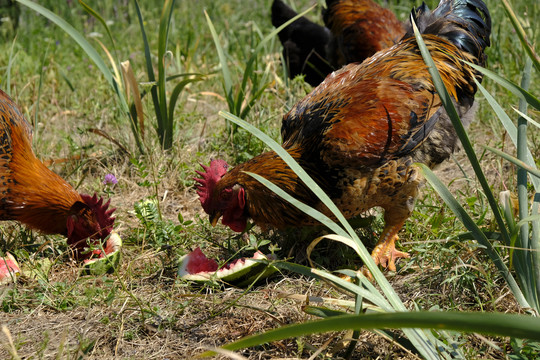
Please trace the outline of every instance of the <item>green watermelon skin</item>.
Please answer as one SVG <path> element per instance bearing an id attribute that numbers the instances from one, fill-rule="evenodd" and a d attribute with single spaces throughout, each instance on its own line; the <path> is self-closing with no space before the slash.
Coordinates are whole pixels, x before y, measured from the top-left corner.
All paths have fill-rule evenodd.
<path id="1" fill-rule="evenodd" d="M 99 257 L 97 258 L 89 259 L 84 261 L 83 270 L 83 274 L 98 276 L 114 272 L 114 270 L 119 268 L 121 260 L 121 253 L 122 241 L 119 235 L 114 230 L 107 241 L 105 248 L 105 255 L 99 251 Z"/>
<path id="2" fill-rule="evenodd" d="M 179 262 L 178 276 L 185 280 L 200 282 L 219 282 L 219 281 L 239 287 L 244 287 L 250 285 L 256 280 L 261 280 L 268 277 L 278 270 L 273 266 L 268 264 L 268 261 L 276 259 L 273 255 L 264 255 L 258 250 L 252 258 L 242 258 L 227 264 L 219 269 L 216 261 L 212 259 L 208 259 L 199 248 L 197 248 L 190 253 L 182 257 Z"/>

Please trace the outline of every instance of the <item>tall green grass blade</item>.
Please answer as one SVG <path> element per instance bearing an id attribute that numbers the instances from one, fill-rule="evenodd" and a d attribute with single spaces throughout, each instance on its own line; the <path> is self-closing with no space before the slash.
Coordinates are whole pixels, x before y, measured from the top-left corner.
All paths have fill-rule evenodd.
<path id="1" fill-rule="evenodd" d="M 255 127 L 240 119 L 234 115 L 224 111 L 220 111 L 219 114 L 226 119 L 238 125 L 247 130 L 261 140 L 280 156 L 302 180 L 328 208 L 339 221 L 351 237 L 356 236 L 352 228 L 336 206 L 318 185 L 293 158 L 289 155 L 287 151 L 267 135 Z M 380 275 L 381 281 L 385 281 L 384 277 L 373 261 L 362 243 L 358 240 L 360 246 L 364 251 L 361 257 L 371 271 L 375 271 L 373 274 L 378 283 L 377 275 L 377 271 Z M 344 234 L 342 232 L 337 234 Z"/>
<path id="2" fill-rule="evenodd" d="M 335 233 L 343 236 L 347 236 L 347 233 L 343 229 L 324 214 L 304 204 L 293 197 L 274 184 L 263 177 L 257 174 L 250 172 L 245 172 L 267 187 L 275 193 L 307 214 L 318 221 L 322 224 L 326 226 Z"/>
<path id="3" fill-rule="evenodd" d="M 233 108 L 233 97 L 232 92 L 233 84 L 230 70 L 228 66 L 228 62 L 226 57 L 225 52 L 222 46 L 215 28 L 207 12 L 205 11 L 205 15 L 207 23 L 211 33 L 217 52 L 219 60 L 224 81 L 225 93 L 227 101 L 229 105 L 229 109 L 232 110 Z"/>
<path id="4" fill-rule="evenodd" d="M 530 316 L 495 313 L 436 312 L 426 312 L 412 312 L 339 316 L 298 324 L 284 326 L 261 334 L 247 337 L 233 343 L 228 344 L 222 347 L 228 350 L 236 350 L 271 342 L 310 334 L 353 329 L 359 330 L 410 328 L 440 329 L 500 336 L 507 336 L 516 338 L 540 341 L 540 319 Z M 211 350 L 200 355 L 203 358 L 214 354 Z"/>
<path id="5" fill-rule="evenodd" d="M 176 84 L 171 93 L 169 100 L 169 122 L 171 125 L 174 121 L 174 113 L 177 101 L 182 91 L 185 87 L 186 86 L 191 83 L 202 80 L 203 78 L 204 77 L 201 76 L 197 77 L 186 79 Z"/>
<path id="6" fill-rule="evenodd" d="M 405 311 L 407 310 L 397 294 L 385 277 L 375 264 L 369 253 L 357 236 L 352 228 L 331 200 L 318 185 L 292 157 L 277 143 L 267 135 L 255 127 L 232 114 L 225 111 L 220 111 L 219 115 L 250 132 L 261 140 L 281 157 L 287 164 L 300 178 L 319 198 L 338 220 L 347 232 L 347 237 L 351 238 L 355 245 L 355 250 L 368 268 L 394 310 L 395 311 Z M 445 345 L 436 339 L 431 333 L 417 329 L 403 329 L 406 335 L 422 355 L 428 359 L 440 359 L 440 352 L 433 346 L 440 346 L 445 349 Z M 447 343 L 452 339 L 446 338 Z M 317 274 L 317 269 L 313 271 Z"/>
<path id="7" fill-rule="evenodd" d="M 113 47 L 113 49 L 116 59 L 117 62 L 119 62 L 118 59 L 119 59 L 118 54 L 116 47 L 115 42 L 109 27 L 106 22 L 101 15 L 91 8 L 91 7 L 81 0 L 79 0 L 79 4 L 84 8 L 84 10 L 99 21 L 105 29 Z"/>
<path id="8" fill-rule="evenodd" d="M 156 83 L 154 72 L 149 44 L 144 25 L 144 21 L 138 1 L 139 0 L 135 0 L 134 2 L 139 22 L 140 29 L 143 42 L 144 46 L 145 62 L 148 79 L 150 83 Z M 158 124 L 163 123 L 161 115 L 159 102 L 158 91 L 156 86 L 152 86 L 150 90 L 156 116 L 156 121 Z"/>
<path id="9" fill-rule="evenodd" d="M 349 315 L 349 314 L 344 311 L 330 309 L 328 308 L 308 305 L 303 307 L 303 311 L 307 314 L 318 317 L 325 318 L 336 316 Z"/>
<path id="10" fill-rule="evenodd" d="M 415 24 L 413 19 L 411 18 L 417 41 L 422 55 L 434 82 L 435 87 L 460 139 L 464 149 L 487 198 L 500 230 L 505 244 L 511 244 L 512 240 L 509 233 L 499 208 L 488 183 L 484 175 L 474 151 L 457 113 L 451 98 L 446 89 L 431 57 Z M 522 306 L 529 305 L 536 292 L 534 288 L 530 283 L 523 281 L 523 277 L 528 278 L 527 274 L 530 273 L 530 268 L 523 259 L 514 262 L 520 280 L 521 290 L 516 281 L 511 275 L 497 252 L 494 250 L 484 234 L 479 231 L 474 223 L 465 212 L 454 199 L 447 196 L 445 200 L 449 206 L 454 202 L 451 208 L 469 230 L 475 234 L 475 237 L 482 245 L 487 246 L 486 251 L 501 273 L 507 282 L 517 300 Z M 425 174 L 431 173 L 424 165 L 423 168 Z M 520 88 L 520 94 L 528 92 Z M 442 191 L 441 186 L 437 186 L 437 191 Z M 433 183 L 435 180 L 431 178 L 430 182 Z M 523 255 L 517 252 L 518 257 Z"/>
<path id="11" fill-rule="evenodd" d="M 527 120 L 528 123 L 540 129 L 540 123 L 539 123 L 534 120 L 529 116 L 526 114 L 522 112 L 517 109 L 514 109 L 517 114 L 524 119 Z"/>
<path id="12" fill-rule="evenodd" d="M 520 229 L 520 233 L 521 247 L 532 250 L 522 255 L 527 258 L 528 270 L 531 270 L 527 274 L 526 282 L 530 284 L 536 290 L 533 297 L 535 308 L 540 313 L 540 253 L 537 252 L 540 250 L 540 239 L 532 239 L 529 242 L 529 224 L 524 224 Z M 519 215 L 521 220 L 527 218 L 529 214 L 528 209 L 528 176 L 527 171 L 531 172 L 521 167 L 517 171 L 517 186 L 519 210 Z M 519 115 L 518 120 L 518 137 L 517 156 L 519 160 L 526 160 L 528 154 L 527 139 L 527 131 L 528 121 Z M 529 58 L 525 65 L 521 85 L 524 90 L 528 90 L 531 82 L 532 62 Z M 519 111 L 523 113 L 527 112 L 527 102 L 523 99 L 519 99 Z M 540 180 L 540 171 L 538 173 L 538 180 Z M 536 221 L 532 223 L 539 224 Z"/>
<path id="13" fill-rule="evenodd" d="M 540 110 L 540 100 L 530 93 L 519 86 L 495 73 L 494 72 L 472 63 L 466 61 L 462 61 L 467 64 L 499 84 L 504 87 L 512 93 L 517 96 L 526 100 L 529 105 L 533 106 L 536 110 Z"/>
<path id="14" fill-rule="evenodd" d="M 518 227 L 519 227 L 531 222 L 540 220 L 540 215 L 531 215 L 533 216 L 528 216 L 521 220 L 515 225 Z"/>
<path id="15" fill-rule="evenodd" d="M 164 150 L 172 148 L 173 132 L 173 124 L 167 115 L 166 79 L 165 56 L 166 54 L 169 30 L 172 14 L 172 10 L 174 6 L 175 0 L 166 0 L 162 12 L 160 19 L 158 42 L 158 93 L 162 124 L 158 123 L 158 133 Z"/>
<path id="16" fill-rule="evenodd" d="M 516 127 L 510 118 L 505 112 L 504 110 L 493 97 L 479 82 L 475 80 L 476 84 L 498 117 L 511 139 L 515 146 L 517 147 L 517 129 Z M 528 149 L 528 154 L 526 160 L 528 166 L 536 169 L 536 165 L 531 152 Z M 540 181 L 533 177 L 531 180 L 537 192 L 540 192 Z"/>
<path id="17" fill-rule="evenodd" d="M 45 66 L 46 61 L 49 49 L 49 45 L 47 45 L 46 49 L 43 55 L 41 65 L 39 71 L 39 75 L 38 90 L 37 99 L 35 103 L 34 116 L 33 128 L 37 130 L 37 126 L 39 122 L 40 106 L 40 101 L 42 93 L 43 83 L 43 77 Z M 37 132 L 36 130 L 32 138 L 32 142 L 35 144 L 37 140 Z"/>
<path id="18" fill-rule="evenodd" d="M 525 162 L 504 152 L 492 147 L 486 145 L 482 145 L 482 147 L 486 149 L 511 162 L 516 165 L 521 169 L 540 179 L 540 170 L 537 169 L 530 166 Z M 526 200 L 525 203 L 526 205 L 528 200 Z"/>
<path id="19" fill-rule="evenodd" d="M 486 197 L 495 217 L 495 219 L 506 242 L 508 243 L 510 239 L 505 223 L 487 180 L 480 166 L 479 162 L 458 114 L 451 97 L 445 87 L 441 77 L 417 27 L 411 15 L 410 19 L 420 51 L 429 71 L 440 99 L 451 121 L 477 177 L 481 185 Z"/>
<path id="20" fill-rule="evenodd" d="M 529 57 L 529 58 L 534 64 L 536 71 L 540 72 L 540 61 L 533 48 L 528 40 L 524 30 L 521 25 L 517 17 L 509 3 L 508 0 L 502 0 L 503 5 L 508 16 L 517 34 L 522 45 Z"/>
<path id="21" fill-rule="evenodd" d="M 467 213 L 465 209 L 461 206 L 444 185 L 428 167 L 422 164 L 418 164 L 421 168 L 422 172 L 426 179 L 457 217 L 471 233 L 480 245 L 484 246 L 486 252 L 497 268 L 505 280 L 512 291 L 518 302 L 523 307 L 529 307 L 529 304 L 517 283 L 506 266 L 503 260 L 487 238 L 484 232 L 480 230 L 473 220 Z"/>
<path id="22" fill-rule="evenodd" d="M 536 166 L 535 161 L 530 151 L 526 145 L 526 134 L 518 135 L 518 129 L 502 108 L 486 89 L 477 82 L 476 83 L 478 87 L 499 118 L 516 147 L 519 148 L 520 144 L 519 140 L 522 139 L 520 157 L 521 158 L 517 159 L 498 150 L 488 147 L 485 148 L 512 162 L 521 168 L 520 172 L 524 178 L 519 181 L 525 185 L 521 188 L 525 193 L 519 203 L 523 207 L 520 212 L 526 213 L 526 205 L 528 203 L 526 191 L 526 173 L 521 173 L 521 171 L 527 171 L 532 174 L 529 178 L 537 193 L 540 191 L 540 178 L 537 177 L 539 172 Z M 538 221 L 533 221 L 531 237 L 529 242 L 528 230 L 528 226 L 525 232 L 520 234 L 520 242 L 517 247 L 526 249 L 526 251 L 511 251 L 513 262 L 521 270 L 517 272 L 521 283 L 528 288 L 528 298 L 532 306 L 538 309 L 539 303 L 538 298 L 540 271 L 538 269 L 540 262 L 538 251 L 540 247 L 540 225 Z M 529 64 L 529 71 L 525 70 L 521 90 L 526 91 L 528 87 L 527 80 L 530 76 L 530 61 Z M 540 199 L 535 198 L 531 210 L 532 215 L 537 213 L 540 203 Z M 527 102 L 525 97 L 520 97 L 520 107 L 525 110 Z M 514 244 L 514 237 L 512 237 L 512 247 Z M 508 220 L 509 227 L 513 224 Z"/>
<path id="23" fill-rule="evenodd" d="M 16 34 L 11 45 L 10 50 L 7 68 L 6 69 L 6 82 L 5 91 L 10 97 L 11 95 L 11 71 L 14 59 L 15 59 L 16 55 L 14 52 L 15 45 L 17 40 L 17 36 Z"/>

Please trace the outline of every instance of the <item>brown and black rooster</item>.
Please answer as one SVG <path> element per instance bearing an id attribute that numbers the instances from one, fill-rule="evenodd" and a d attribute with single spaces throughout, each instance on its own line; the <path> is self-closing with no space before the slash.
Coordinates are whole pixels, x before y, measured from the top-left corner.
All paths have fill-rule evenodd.
<path id="1" fill-rule="evenodd" d="M 99 242 L 106 248 L 105 241 L 111 233 L 115 219 L 111 216 L 115 209 L 108 209 L 110 201 L 104 203 L 102 198 L 78 193 L 65 181 L 46 167 L 35 155 L 31 147 L 32 130 L 30 125 L 23 116 L 21 110 L 6 93 L 0 89 L 0 220 L 16 220 L 45 234 L 60 234 L 67 237 L 67 242 L 73 250 L 75 257 L 82 260 L 92 255 L 104 256 L 102 254 L 90 253 L 83 251 L 88 247 L 86 239 L 95 244 Z"/>
<path id="2" fill-rule="evenodd" d="M 347 64 L 354 62 L 360 62 L 376 53 L 397 43 L 405 33 L 405 27 L 397 18 L 393 12 L 379 5 L 372 0 L 326 0 L 326 8 L 323 12 L 323 19 L 325 26 L 317 24 L 303 17 L 293 22 L 278 34 L 283 47 L 283 54 L 288 71 L 289 77 L 293 78 L 301 73 L 305 75 L 305 81 L 314 86 L 319 85 L 329 73 Z M 271 16 L 273 26 L 278 27 L 298 14 L 281 0 L 273 0 Z"/>
<path id="3" fill-rule="evenodd" d="M 413 163 L 420 162 L 432 167 L 447 159 L 457 147 L 457 136 L 437 94 L 411 29 L 399 43 L 378 53 L 360 64 L 350 64 L 335 72 L 284 115 L 281 131 L 284 149 L 301 165 L 331 198 L 347 218 L 354 217 L 373 207 L 383 207 L 386 225 L 372 254 L 376 263 L 395 271 L 395 259 L 409 255 L 395 249 L 398 232 L 410 215 L 423 180 Z M 223 224 L 236 231 L 244 231 L 248 217 L 258 225 L 280 228 L 314 224 L 314 220 L 276 195 L 245 172 L 252 172 L 260 175 L 277 185 L 299 200 L 329 215 L 329 211 L 275 152 L 267 152 L 231 169 L 223 160 L 213 160 L 200 174 L 198 193 L 204 210 L 208 213 L 212 224 L 216 224 L 221 215 Z M 491 21 L 488 9 L 481 0 L 443 0 L 433 12 L 425 4 L 411 12 L 446 86 L 453 98 L 463 122 L 468 124 L 474 115 L 475 78 L 481 81 L 481 75 L 463 62 L 463 60 L 484 66 L 486 58 L 484 51 L 489 44 Z"/>

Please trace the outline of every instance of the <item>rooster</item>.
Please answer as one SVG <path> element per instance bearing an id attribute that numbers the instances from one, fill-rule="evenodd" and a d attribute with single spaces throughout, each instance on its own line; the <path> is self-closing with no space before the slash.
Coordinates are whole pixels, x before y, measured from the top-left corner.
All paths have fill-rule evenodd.
<path id="1" fill-rule="evenodd" d="M 372 253 L 374 262 L 395 271 L 395 260 L 409 255 L 395 248 L 399 230 L 410 215 L 423 180 L 414 162 L 421 162 L 432 167 L 447 159 L 457 147 L 457 135 L 440 101 L 409 24 L 408 32 L 399 43 L 374 55 L 360 64 L 350 64 L 333 73 L 284 116 L 281 131 L 283 148 L 295 159 L 331 198 L 346 218 L 352 218 L 373 207 L 381 207 L 384 211 L 385 226 Z M 222 223 L 237 232 L 244 231 L 249 217 L 261 227 L 271 226 L 279 229 L 317 223 L 301 211 L 276 195 L 245 172 L 255 173 L 269 180 L 302 202 L 330 216 L 329 211 L 275 152 L 267 152 L 231 169 L 224 160 L 213 160 L 199 172 L 198 192 L 202 206 L 214 226 L 222 216 Z M 490 44 L 491 20 L 487 6 L 480 0 L 443 0 L 433 12 L 424 4 L 411 13 L 464 123 L 468 124 L 474 116 L 475 79 L 481 82 L 481 75 L 462 60 L 484 66 L 486 59 L 484 50 Z"/>
<path id="2" fill-rule="evenodd" d="M 332 71 L 352 62 L 360 62 L 376 53 L 393 45 L 399 41 L 405 33 L 405 27 L 390 10 L 384 8 L 371 0 L 326 0 L 326 8 L 323 12 L 324 27 L 303 17 L 293 22 L 278 34 L 283 47 L 283 54 L 289 74 L 291 78 L 304 73 L 306 82 L 313 86 L 317 86 Z M 281 0 L 274 0 L 272 7 L 272 25 L 278 27 L 298 14 Z"/>
<path id="3" fill-rule="evenodd" d="M 6 93 L 0 90 L 0 138 L 2 143 L 0 149 L 0 220 L 16 220 L 45 234 L 60 234 L 65 236 L 77 259 L 84 260 L 91 256 L 103 256 L 98 249 L 91 253 L 86 251 L 88 238 L 95 245 L 100 241 L 105 249 L 104 243 L 111 233 L 115 219 L 111 216 L 116 209 L 109 209 L 110 200 L 104 203 L 102 198 L 78 193 L 75 189 L 37 159 L 31 147 L 32 130 L 30 125 L 23 116 L 21 110 Z"/>

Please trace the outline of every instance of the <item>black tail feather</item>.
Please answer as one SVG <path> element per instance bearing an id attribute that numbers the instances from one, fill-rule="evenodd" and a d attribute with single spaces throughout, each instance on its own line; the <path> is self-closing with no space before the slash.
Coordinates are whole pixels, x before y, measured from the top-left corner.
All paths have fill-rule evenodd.
<path id="1" fill-rule="evenodd" d="M 431 11 L 424 2 L 419 8 L 413 10 L 411 14 L 421 33 L 426 34 L 433 34 L 445 38 L 450 41 L 463 51 L 471 54 L 477 58 L 482 65 L 485 61 L 484 49 L 490 45 L 491 19 L 489 11 L 485 3 L 481 0 L 441 0 L 437 8 Z M 410 25 L 405 37 L 415 36 Z"/>

